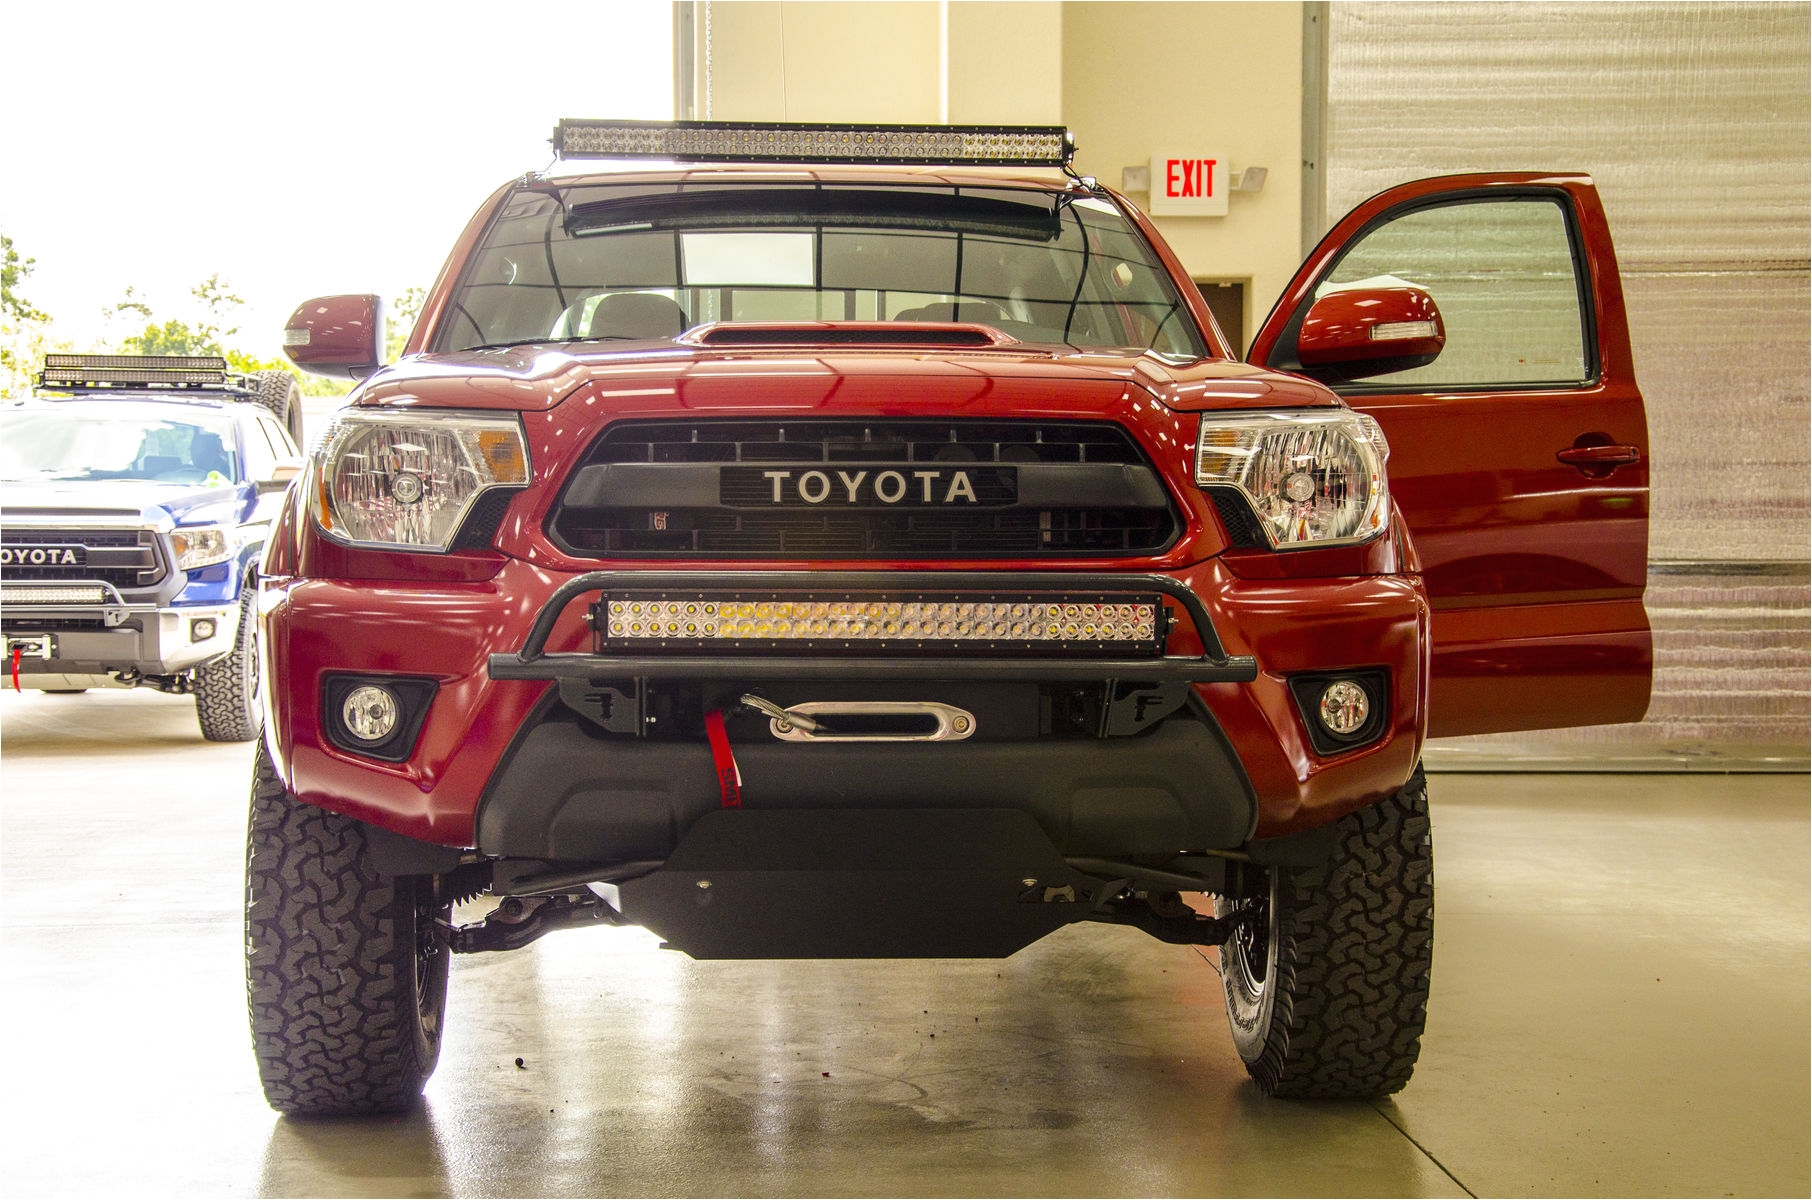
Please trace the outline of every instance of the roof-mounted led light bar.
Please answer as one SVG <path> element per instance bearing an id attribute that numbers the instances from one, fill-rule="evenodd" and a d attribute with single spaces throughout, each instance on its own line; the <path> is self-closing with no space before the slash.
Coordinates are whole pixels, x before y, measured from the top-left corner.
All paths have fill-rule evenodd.
<path id="1" fill-rule="evenodd" d="M 932 165 L 981 165 L 1067 168 L 1076 150 L 1072 134 L 1061 126 L 854 125 L 711 122 L 647 122 L 566 119 L 557 124 L 552 141 L 557 158 L 655 158 L 680 161 L 803 163 L 887 163 Z"/>
<path id="2" fill-rule="evenodd" d="M 39 386 L 73 388 L 119 386 L 179 385 L 184 386 L 228 384 L 229 363 L 220 356 L 158 356 L 83 354 L 51 354 L 46 356 L 43 370 L 39 377 Z"/>

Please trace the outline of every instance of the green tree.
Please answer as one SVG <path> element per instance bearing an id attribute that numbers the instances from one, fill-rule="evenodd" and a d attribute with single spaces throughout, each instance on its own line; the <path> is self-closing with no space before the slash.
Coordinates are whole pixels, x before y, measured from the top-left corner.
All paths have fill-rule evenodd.
<path id="1" fill-rule="evenodd" d="M 35 268 L 35 259 L 21 256 L 10 236 L 0 233 L 0 396 L 28 391 L 44 354 L 65 348 L 53 342 L 50 333 L 50 317 L 35 306 L 21 294 L 20 287 Z"/>
<path id="2" fill-rule="evenodd" d="M 262 358 L 230 344 L 240 333 L 239 313 L 245 302 L 217 272 L 189 290 L 199 308 L 192 322 L 174 318 L 158 322 L 151 308 L 135 288 L 128 287 L 122 299 L 108 310 L 109 318 L 143 323 L 138 332 L 118 340 L 116 351 L 120 353 L 156 355 L 213 355 L 225 358 L 232 370 L 243 373 L 280 369 L 300 374 L 289 362 L 276 358 Z M 301 384 L 304 395 L 322 397 L 341 397 L 351 389 L 348 382 L 301 374 Z"/>
<path id="3" fill-rule="evenodd" d="M 48 322 L 48 316 L 37 309 L 17 291 L 21 283 L 35 268 L 35 259 L 21 259 L 11 238 L 0 233 L 0 316 L 19 322 Z"/>
<path id="4" fill-rule="evenodd" d="M 386 345 L 385 362 L 395 362 L 401 355 L 402 349 L 413 329 L 425 299 L 425 289 L 418 286 L 409 288 L 389 302 L 386 323 Z"/>
<path id="5" fill-rule="evenodd" d="M 239 333 L 239 325 L 231 323 L 244 303 L 216 273 L 191 289 L 190 293 L 201 305 L 203 317 L 193 325 L 177 319 L 156 323 L 148 304 L 130 287 L 111 312 L 123 316 L 136 312 L 146 323 L 141 332 L 124 339 L 120 347 L 121 353 L 155 355 L 213 355 L 262 362 L 241 353 L 229 351 L 223 343 Z"/>

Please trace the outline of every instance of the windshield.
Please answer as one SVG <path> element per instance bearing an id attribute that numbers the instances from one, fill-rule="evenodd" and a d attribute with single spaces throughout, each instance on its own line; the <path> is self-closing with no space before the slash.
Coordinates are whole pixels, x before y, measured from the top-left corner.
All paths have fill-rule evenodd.
<path id="1" fill-rule="evenodd" d="M 0 480 L 10 482 L 130 479 L 219 486 L 238 482 L 239 474 L 232 422 L 228 416 L 204 411 L 176 416 L 109 409 L 103 404 L 76 403 L 0 409 Z"/>
<path id="2" fill-rule="evenodd" d="M 436 350 L 583 339 L 670 338 L 695 325 L 714 322 L 957 321 L 990 325 L 1019 340 L 1091 348 L 1149 349 L 1190 359 L 1207 353 L 1200 332 L 1148 242 L 1104 199 L 1030 189 L 827 185 L 600 185 L 516 193 L 470 259 L 436 339 Z"/>

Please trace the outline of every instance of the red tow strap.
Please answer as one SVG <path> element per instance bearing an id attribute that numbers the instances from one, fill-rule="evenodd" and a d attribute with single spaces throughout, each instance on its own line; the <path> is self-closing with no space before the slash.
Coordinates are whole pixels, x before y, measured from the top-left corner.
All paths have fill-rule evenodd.
<path id="1" fill-rule="evenodd" d="M 740 783 L 740 772 L 735 762 L 727 734 L 722 711 L 712 711 L 705 716 L 705 725 L 720 788 L 722 809 L 741 808 Z"/>
<path id="2" fill-rule="evenodd" d="M 21 692 L 19 680 L 19 666 L 22 655 L 22 647 L 14 645 L 11 659 L 11 676 L 15 692 Z"/>

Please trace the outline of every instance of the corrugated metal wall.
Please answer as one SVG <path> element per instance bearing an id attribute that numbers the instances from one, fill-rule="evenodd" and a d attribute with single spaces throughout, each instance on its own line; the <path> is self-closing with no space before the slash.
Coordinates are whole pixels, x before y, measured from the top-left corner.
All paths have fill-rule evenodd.
<path id="1" fill-rule="evenodd" d="M 1809 369 L 1809 181 L 1812 177 L 1812 9 L 1803 4 L 1335 3 L 1329 8 L 1325 174 L 1330 220 L 1384 187 L 1419 176 L 1485 169 L 1585 170 L 1596 177 L 1618 243 L 1638 373 L 1648 404 L 1653 474 L 1649 606 L 1656 633 L 1656 688 L 1649 718 L 1640 725 L 1459 740 L 1434 747 L 1430 762 L 1490 764 L 1510 755 L 1521 764 L 1663 766 L 1805 765 L 1808 735 Z"/>

